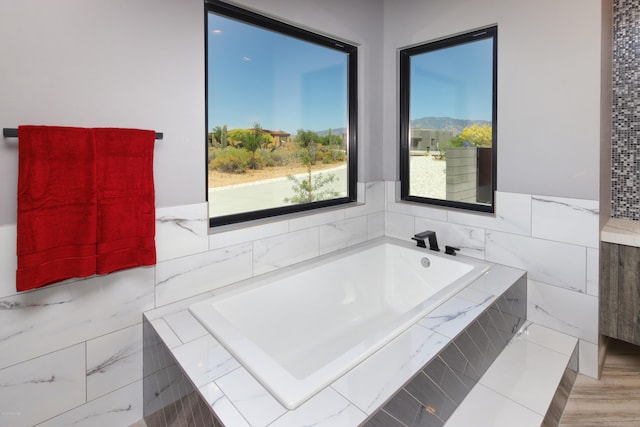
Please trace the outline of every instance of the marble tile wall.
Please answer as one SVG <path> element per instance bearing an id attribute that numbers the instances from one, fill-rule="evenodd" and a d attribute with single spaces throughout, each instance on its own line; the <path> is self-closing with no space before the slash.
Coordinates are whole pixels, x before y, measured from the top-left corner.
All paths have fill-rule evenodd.
<path id="1" fill-rule="evenodd" d="M 498 192 L 496 217 L 399 203 L 395 202 L 396 183 L 378 182 L 360 185 L 363 195 L 360 205 L 236 229 L 223 229 L 209 235 L 205 204 L 157 209 L 158 264 L 152 268 L 139 268 L 82 280 L 72 280 L 38 290 L 17 294 L 15 290 L 15 226 L 0 226 L 0 351 L 0 425 L 24 426 L 76 424 L 90 426 L 129 425 L 142 417 L 142 359 L 141 354 L 142 312 L 228 285 L 236 281 L 276 269 L 384 234 L 405 239 L 427 228 L 436 230 L 440 243 L 460 247 L 463 254 L 529 270 L 528 319 L 580 338 L 580 371 L 593 376 L 597 373 L 598 218 L 597 201 L 581 200 Z M 185 325 L 180 334 L 198 334 L 197 325 Z M 27 406 L 33 400 L 45 403 Z"/>
<path id="2" fill-rule="evenodd" d="M 502 192 L 496 193 L 496 216 L 428 207 L 397 202 L 399 182 L 387 182 L 385 234 L 407 240 L 415 233 L 430 229 L 436 231 L 440 247 L 447 245 L 459 247 L 464 255 L 523 269 L 528 271 L 528 320 L 579 338 L 579 360 L 580 372 L 597 378 L 598 366 L 598 303 L 599 201 Z"/>
<path id="3" fill-rule="evenodd" d="M 384 235 L 385 186 L 383 182 L 359 184 L 359 204 L 348 208 L 320 212 L 241 228 L 219 230 L 209 235 L 206 203 L 156 209 L 156 241 L 158 261 L 155 267 L 131 269 L 108 275 L 68 281 L 21 294 L 15 292 L 16 246 L 16 225 L 0 226 L 0 367 L 0 425 L 22 426 L 47 425 L 110 426 L 131 424 L 142 418 L 142 312 L 225 286 L 244 279 L 370 239 Z M 186 340 L 199 337 L 198 325 L 190 325 L 187 321 L 177 332 Z M 178 326 L 181 319 L 172 319 Z"/>

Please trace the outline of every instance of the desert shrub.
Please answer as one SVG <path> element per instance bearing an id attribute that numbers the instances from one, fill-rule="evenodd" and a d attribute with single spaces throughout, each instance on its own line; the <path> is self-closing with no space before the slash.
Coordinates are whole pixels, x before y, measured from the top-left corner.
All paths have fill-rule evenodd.
<path id="1" fill-rule="evenodd" d="M 338 150 L 334 150 L 332 151 L 331 152 L 332 160 L 335 162 L 342 162 L 346 160 L 346 154 L 344 151 Z"/>
<path id="2" fill-rule="evenodd" d="M 255 156 L 260 158 L 260 161 L 264 168 L 265 167 L 271 167 L 275 166 L 275 162 L 272 157 L 272 153 L 270 150 L 266 149 L 258 149 L 255 154 Z"/>
<path id="3" fill-rule="evenodd" d="M 208 163 L 209 163 L 215 159 L 216 155 L 216 151 L 214 148 L 210 147 L 208 149 Z"/>
<path id="4" fill-rule="evenodd" d="M 215 153 L 215 157 L 211 162 L 211 167 L 216 170 L 228 173 L 244 173 L 250 165 L 251 153 L 244 149 L 227 147 L 226 149 L 219 150 Z"/>
<path id="5" fill-rule="evenodd" d="M 333 163 L 332 155 L 331 152 L 326 151 L 321 154 L 322 162 L 324 164 L 329 164 Z"/>
<path id="6" fill-rule="evenodd" d="M 284 166 L 290 164 L 292 161 L 292 153 L 284 149 L 276 149 L 270 153 L 270 158 L 274 166 Z"/>
<path id="7" fill-rule="evenodd" d="M 254 170 L 263 169 L 265 165 L 263 157 L 258 153 L 257 152 L 255 153 L 249 157 L 247 164 L 249 168 Z"/>
<path id="8" fill-rule="evenodd" d="M 318 160 L 321 160 L 321 155 L 319 155 L 320 148 L 318 144 L 310 143 L 306 146 L 298 146 L 295 152 L 295 157 L 297 161 L 304 165 L 315 165 Z"/>

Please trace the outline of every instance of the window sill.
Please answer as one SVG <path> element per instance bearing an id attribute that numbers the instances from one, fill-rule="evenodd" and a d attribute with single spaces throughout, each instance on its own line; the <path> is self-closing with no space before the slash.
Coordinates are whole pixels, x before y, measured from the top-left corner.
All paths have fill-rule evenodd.
<path id="1" fill-rule="evenodd" d="M 338 205 L 319 208 L 311 210 L 286 214 L 270 217 L 217 226 L 209 227 L 208 232 L 209 235 L 214 235 L 254 227 L 277 224 L 293 220 L 333 213 L 365 205 L 365 203 L 354 201 Z"/>

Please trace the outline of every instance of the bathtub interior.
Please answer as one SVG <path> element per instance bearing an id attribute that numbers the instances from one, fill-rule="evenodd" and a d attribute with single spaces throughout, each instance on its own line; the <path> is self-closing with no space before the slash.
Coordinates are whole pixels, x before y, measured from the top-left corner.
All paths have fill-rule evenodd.
<path id="1" fill-rule="evenodd" d="M 189 310 L 248 370 L 288 408 L 294 408 L 388 342 L 488 269 L 486 264 L 439 255 L 396 244 L 385 242 L 335 256 L 280 278 L 275 282 L 267 282 L 244 291 L 220 295 L 193 305 Z M 429 267 L 423 267 L 421 260 L 429 257 Z"/>

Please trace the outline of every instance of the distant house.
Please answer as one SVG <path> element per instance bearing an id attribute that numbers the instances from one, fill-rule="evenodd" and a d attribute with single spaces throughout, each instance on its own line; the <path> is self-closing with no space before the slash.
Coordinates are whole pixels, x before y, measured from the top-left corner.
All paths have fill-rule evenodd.
<path id="1" fill-rule="evenodd" d="M 277 131 L 265 129 L 262 129 L 262 132 L 271 135 L 274 139 L 274 143 L 278 146 L 282 146 L 290 142 L 291 141 L 290 137 L 291 137 L 290 133 L 289 133 L 282 131 Z"/>
<path id="2" fill-rule="evenodd" d="M 453 131 L 447 130 L 437 129 L 411 128 L 410 150 L 415 151 L 438 151 L 440 144 L 444 143 L 452 139 L 454 135 Z"/>
<path id="3" fill-rule="evenodd" d="M 271 135 L 273 138 L 273 142 L 270 146 L 270 148 L 277 148 L 282 147 L 286 145 L 291 141 L 291 134 L 283 131 L 277 131 L 266 129 L 261 129 L 261 133 Z M 210 132 L 208 135 L 208 141 L 210 146 L 214 146 L 215 143 L 221 143 L 218 139 L 214 137 L 214 133 Z M 248 129 L 238 129 L 249 132 L 253 132 L 254 131 L 253 127 Z M 230 129 L 229 132 L 235 131 L 237 129 Z"/>

